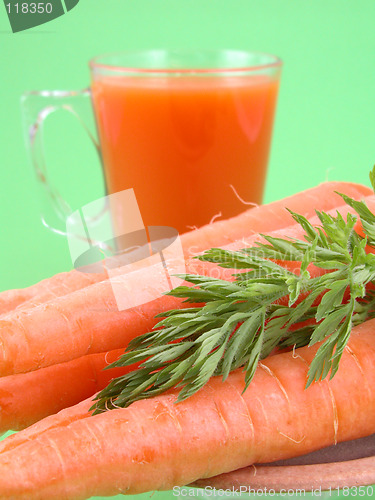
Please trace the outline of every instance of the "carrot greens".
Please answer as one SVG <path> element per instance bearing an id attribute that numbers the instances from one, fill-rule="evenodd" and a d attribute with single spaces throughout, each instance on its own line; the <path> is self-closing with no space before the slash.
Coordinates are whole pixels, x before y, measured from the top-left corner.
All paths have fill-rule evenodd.
<path id="1" fill-rule="evenodd" d="M 132 340 L 122 357 L 108 367 L 126 366 L 141 361 L 140 368 L 114 380 L 98 394 L 93 408 L 95 413 L 118 407 L 127 407 L 134 401 L 156 396 L 174 387 L 179 389 L 178 402 L 186 399 L 205 385 L 211 376 L 218 375 L 226 379 L 231 371 L 243 366 L 245 373 L 245 390 L 250 384 L 259 361 L 267 356 L 277 347 L 300 347 L 322 342 L 309 368 L 307 386 L 313 382 L 336 374 L 339 363 L 353 326 L 375 316 L 375 298 L 373 292 L 367 290 L 367 285 L 375 280 L 375 255 L 367 250 L 375 247 L 375 216 L 362 201 L 356 201 L 345 195 L 341 195 L 345 202 L 353 208 L 361 220 L 364 236 L 360 236 L 355 230 L 358 217 L 348 213 L 346 220 L 339 214 L 332 216 L 324 212 L 317 212 L 321 225 L 315 228 L 304 216 L 291 212 L 295 221 L 301 225 L 305 233 L 304 240 L 275 238 L 264 235 L 266 243 L 234 252 L 216 248 L 210 249 L 197 258 L 237 271 L 233 282 L 191 274 L 180 276 L 192 286 L 179 286 L 168 294 L 185 299 L 192 307 L 160 314 L 162 319 L 153 330 Z M 311 275 L 311 266 L 321 269 L 320 273 Z M 373 186 L 375 177 L 375 167 L 370 176 Z"/>

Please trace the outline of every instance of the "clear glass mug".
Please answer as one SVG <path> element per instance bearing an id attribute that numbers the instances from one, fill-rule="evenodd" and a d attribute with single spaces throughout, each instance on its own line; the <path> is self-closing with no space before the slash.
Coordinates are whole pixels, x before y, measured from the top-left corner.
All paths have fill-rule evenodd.
<path id="1" fill-rule="evenodd" d="M 217 217 L 228 218 L 244 210 L 243 202 L 261 203 L 263 193 L 282 63 L 277 57 L 263 53 L 229 50 L 196 51 L 173 50 L 150 50 L 129 52 L 99 56 L 90 61 L 91 88 L 80 91 L 52 91 L 30 92 L 23 96 L 22 104 L 28 142 L 34 167 L 41 187 L 45 206 L 43 220 L 53 207 L 54 220 L 50 227 L 64 235 L 66 219 L 72 214 L 72 209 L 59 193 L 58 187 L 51 184 L 44 155 L 43 140 L 43 128 L 46 117 L 57 110 L 64 109 L 78 118 L 86 129 L 101 157 L 107 195 L 132 188 L 134 192 L 145 226 L 169 226 L 181 233 L 209 222 Z M 87 110 L 93 107 L 96 124 L 86 121 Z M 113 216 L 115 226 L 117 217 L 127 217 L 124 213 Z"/>

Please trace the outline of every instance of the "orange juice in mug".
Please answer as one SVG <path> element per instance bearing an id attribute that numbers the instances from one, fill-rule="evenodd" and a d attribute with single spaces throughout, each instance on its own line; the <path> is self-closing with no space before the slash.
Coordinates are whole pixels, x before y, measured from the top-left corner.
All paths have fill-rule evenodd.
<path id="1" fill-rule="evenodd" d="M 95 57 L 90 63 L 92 81 L 91 88 L 85 95 L 91 95 L 99 138 L 99 145 L 108 195 L 133 187 L 145 226 L 170 226 L 182 233 L 193 227 L 198 227 L 208 223 L 215 217 L 229 218 L 245 210 L 242 200 L 261 204 L 264 187 L 282 62 L 277 57 L 260 53 L 227 50 L 209 51 L 183 51 L 151 50 L 115 54 Z"/>

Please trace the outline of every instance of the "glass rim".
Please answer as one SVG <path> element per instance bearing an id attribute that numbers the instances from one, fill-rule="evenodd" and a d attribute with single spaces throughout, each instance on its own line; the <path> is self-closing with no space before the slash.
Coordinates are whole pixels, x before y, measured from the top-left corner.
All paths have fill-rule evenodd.
<path id="1" fill-rule="evenodd" d="M 248 73 L 278 68 L 282 67 L 283 61 L 278 56 L 265 52 L 240 49 L 140 49 L 106 53 L 97 55 L 89 60 L 89 66 L 91 70 L 107 71 L 113 73 L 123 73 L 147 75 L 200 75 L 229 74 Z M 134 65 L 126 65 L 106 63 L 101 61 L 111 58 L 118 58 L 128 56 L 141 56 L 150 55 L 153 53 L 181 56 L 199 54 L 208 56 L 224 54 L 232 55 L 237 54 L 258 57 L 263 57 L 269 61 L 266 62 L 247 65 L 235 66 L 219 66 L 204 68 L 191 66 L 187 67 L 162 67 L 158 68 L 150 67 L 138 67 Z"/>

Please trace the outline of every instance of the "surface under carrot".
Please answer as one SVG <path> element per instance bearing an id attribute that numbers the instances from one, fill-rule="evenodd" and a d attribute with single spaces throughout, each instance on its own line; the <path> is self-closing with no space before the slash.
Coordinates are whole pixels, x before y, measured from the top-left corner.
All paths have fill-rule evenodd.
<path id="1" fill-rule="evenodd" d="M 89 355 L 68 362 L 55 365 L 28 373 L 8 376 L 0 378 L 0 435 L 9 430 L 18 431 L 25 428 L 46 417 L 88 398 L 106 387 L 112 378 L 118 377 L 136 368 L 136 365 L 120 368 L 103 369 L 116 360 L 123 354 L 124 348 L 112 351 Z"/>
<path id="2" fill-rule="evenodd" d="M 22 373 L 59 363 L 66 362 L 85 355 L 116 349 L 126 346 L 132 338 L 150 330 L 158 320 L 154 317 L 160 313 L 174 308 L 183 307 L 182 300 L 160 294 L 165 290 L 161 284 L 159 267 L 150 266 L 146 270 L 140 269 L 125 275 L 124 284 L 130 292 L 124 297 L 129 299 L 129 309 L 118 311 L 110 281 L 106 280 L 32 308 L 16 311 L 0 318 L 0 376 Z M 233 271 L 220 268 L 213 264 L 199 261 L 195 259 L 187 259 L 186 268 L 188 273 L 201 274 L 217 278 L 228 279 Z M 273 236 L 301 238 L 304 232 L 299 225 L 273 232 Z M 253 245 L 255 241 L 259 241 L 259 234 L 233 243 L 224 248 L 234 250 Z M 365 198 L 370 209 L 375 209 L 375 195 Z M 136 307 L 130 306 L 137 297 L 143 304 Z M 169 271 L 173 275 L 173 263 L 169 262 Z M 346 205 L 340 212 L 351 211 Z"/>
<path id="3" fill-rule="evenodd" d="M 268 358 L 259 364 L 254 379 L 244 394 L 244 373 L 240 370 L 231 373 L 225 383 L 217 376 L 189 399 L 177 404 L 175 390 L 152 399 L 135 402 L 127 409 L 116 409 L 93 416 L 88 413 L 91 402 L 87 401 L 52 416 L 2 442 L 0 446 L 0 499 L 32 500 L 37 499 L 80 500 L 96 495 L 134 494 L 154 490 L 164 490 L 257 463 L 265 463 L 300 455 L 340 442 L 367 436 L 375 432 L 375 320 L 371 320 L 355 328 L 343 354 L 338 372 L 332 380 L 315 383 L 305 390 L 308 367 L 317 349 L 306 347 Z"/>
<path id="4" fill-rule="evenodd" d="M 223 246 L 235 240 L 250 236 L 255 233 L 270 231 L 290 225 L 292 221 L 290 214 L 283 208 L 287 207 L 307 217 L 314 215 L 315 209 L 322 210 L 328 210 L 340 204 L 342 200 L 333 191 L 342 192 L 356 199 L 372 194 L 370 188 L 362 185 L 342 182 L 327 182 L 318 186 L 269 204 L 249 209 L 239 215 L 228 220 L 218 221 L 193 231 L 181 235 L 181 241 L 185 257 L 189 257 L 212 247 Z M 104 280 L 108 277 L 106 273 L 83 273 L 76 270 L 58 274 L 25 289 L 8 290 L 0 293 L 0 314 L 6 313 L 18 307 L 32 307 Z M 136 266 L 127 266 L 129 271 Z"/>

